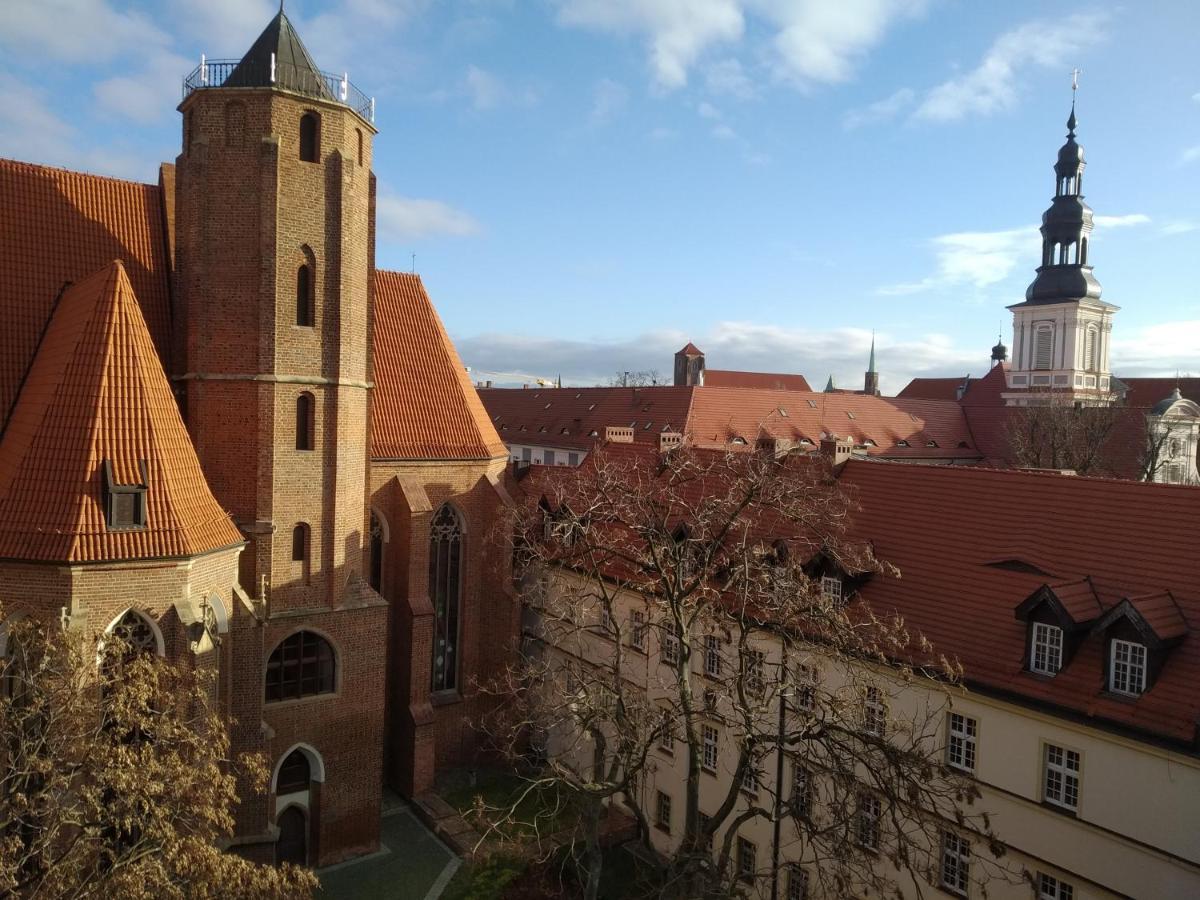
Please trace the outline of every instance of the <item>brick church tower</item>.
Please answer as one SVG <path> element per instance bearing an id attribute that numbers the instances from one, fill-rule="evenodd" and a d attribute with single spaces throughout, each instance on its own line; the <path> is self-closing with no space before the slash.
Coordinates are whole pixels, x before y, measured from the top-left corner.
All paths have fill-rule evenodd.
<path id="1" fill-rule="evenodd" d="M 177 160 L 175 370 L 190 433 L 209 485 L 248 540 L 239 577 L 255 611 L 243 648 L 247 690 L 240 709 L 233 709 L 243 747 L 261 741 L 274 764 L 308 765 L 309 780 L 301 822 L 279 841 L 306 842 L 303 858 L 321 865 L 374 847 L 380 792 L 387 607 L 363 576 L 369 517 L 367 499 L 373 245 L 372 107 L 344 78 L 319 72 L 281 9 L 241 61 L 201 63 L 182 102 L 183 150 Z M 262 811 L 265 833 L 285 828 L 279 798 Z M 332 785 L 320 804 L 314 799 L 322 781 Z M 264 702 L 261 668 L 268 659 Z"/>

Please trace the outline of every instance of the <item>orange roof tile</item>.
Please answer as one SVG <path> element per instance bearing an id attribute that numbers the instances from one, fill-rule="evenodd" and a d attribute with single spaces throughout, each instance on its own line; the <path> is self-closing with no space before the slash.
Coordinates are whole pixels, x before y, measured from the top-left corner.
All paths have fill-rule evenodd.
<path id="1" fill-rule="evenodd" d="M 895 396 L 899 398 L 955 401 L 959 400 L 958 390 L 969 380 L 969 376 L 957 377 L 922 377 L 914 378 Z"/>
<path id="2" fill-rule="evenodd" d="M 0 441 L 0 557 L 27 560 L 77 562 L 192 556 L 239 543 L 243 537 L 209 490 L 124 266 L 118 260 L 66 290 L 55 307 Z M 140 460 L 147 464 L 146 528 L 113 532 L 105 525 L 103 467 L 110 460 L 115 484 L 141 483 Z"/>
<path id="3" fill-rule="evenodd" d="M 0 315 L 5 325 L 0 331 L 0 425 L 9 416 L 23 376 L 30 365 L 58 294 L 68 281 L 78 281 L 115 259 L 122 258 L 155 345 L 165 361 L 169 356 L 170 311 L 163 221 L 159 187 L 0 159 L 0 259 L 4 260 L 5 274 L 0 281 Z"/>
<path id="4" fill-rule="evenodd" d="M 372 403 L 372 457 L 378 459 L 486 459 L 507 455 L 507 449 L 496 432 L 418 276 L 399 272 L 376 271 L 374 279 L 374 341 L 373 356 L 375 388 Z"/>
<path id="5" fill-rule="evenodd" d="M 1131 377 L 1119 379 L 1129 388 L 1124 398 L 1126 406 L 1137 407 L 1153 407 L 1160 401 L 1170 396 L 1177 386 L 1184 398 L 1200 403 L 1200 378 L 1193 377 L 1173 378 L 1139 378 Z"/>
<path id="6" fill-rule="evenodd" d="M 802 374 L 766 373 L 730 370 L 706 369 L 704 373 L 704 385 L 711 387 L 747 388 L 777 390 L 811 391 L 811 387 Z"/>

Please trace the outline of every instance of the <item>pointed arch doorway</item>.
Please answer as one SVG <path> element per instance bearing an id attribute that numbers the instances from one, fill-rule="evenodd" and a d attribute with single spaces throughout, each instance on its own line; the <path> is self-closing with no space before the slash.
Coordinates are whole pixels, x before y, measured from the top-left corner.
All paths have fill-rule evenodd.
<path id="1" fill-rule="evenodd" d="M 276 847 L 276 863 L 291 863 L 302 866 L 308 865 L 308 818 L 301 806 L 294 805 L 289 807 L 278 816 L 277 823 L 279 830 L 279 835 Z"/>

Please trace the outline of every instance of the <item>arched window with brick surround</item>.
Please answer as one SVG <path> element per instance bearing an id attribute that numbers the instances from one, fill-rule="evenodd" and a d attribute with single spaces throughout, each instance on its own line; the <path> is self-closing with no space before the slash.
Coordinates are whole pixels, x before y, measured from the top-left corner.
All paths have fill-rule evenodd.
<path id="1" fill-rule="evenodd" d="M 454 506 L 447 502 L 436 512 L 431 525 L 429 554 L 429 596 L 435 612 L 434 629 L 432 687 L 433 692 L 457 690 L 461 601 L 461 569 L 463 528 L 461 516 Z"/>
<path id="2" fill-rule="evenodd" d="M 307 112 L 301 118 L 299 126 L 299 160 L 307 162 L 319 162 L 320 131 L 320 118 L 315 112 Z"/>
<path id="3" fill-rule="evenodd" d="M 315 442 L 314 436 L 315 432 L 314 421 L 315 401 L 312 393 L 304 392 L 298 396 L 296 406 L 296 450 L 314 450 Z"/>
<path id="4" fill-rule="evenodd" d="M 309 559 L 310 536 L 310 529 L 308 523 L 297 523 L 293 529 L 292 538 L 292 560 L 295 562 L 305 562 Z"/>
<path id="5" fill-rule="evenodd" d="M 314 293 L 315 271 L 314 266 L 307 260 L 298 267 L 296 278 L 296 326 L 310 327 L 314 325 L 315 317 L 315 301 Z"/>
<path id="6" fill-rule="evenodd" d="M 335 689 L 336 664 L 332 646 L 324 637 L 312 631 L 298 631 L 285 639 L 277 646 L 268 659 L 265 683 L 265 702 L 274 702 L 332 693 Z"/>

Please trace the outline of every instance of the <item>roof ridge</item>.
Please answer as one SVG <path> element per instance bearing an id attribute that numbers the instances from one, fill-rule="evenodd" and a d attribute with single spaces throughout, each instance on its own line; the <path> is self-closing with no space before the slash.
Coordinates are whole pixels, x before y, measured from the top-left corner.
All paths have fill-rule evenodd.
<path id="1" fill-rule="evenodd" d="M 70 175 L 95 179 L 126 185 L 153 188 L 157 188 L 156 184 L 97 173 L 72 169 L 8 157 L 0 157 L 0 166 L 11 166 L 25 169 Z"/>

